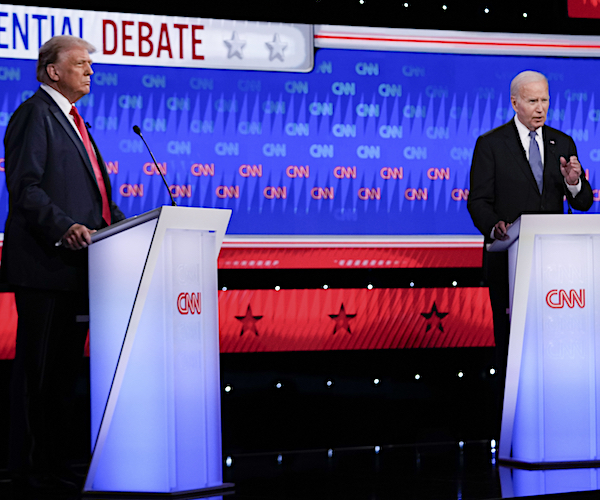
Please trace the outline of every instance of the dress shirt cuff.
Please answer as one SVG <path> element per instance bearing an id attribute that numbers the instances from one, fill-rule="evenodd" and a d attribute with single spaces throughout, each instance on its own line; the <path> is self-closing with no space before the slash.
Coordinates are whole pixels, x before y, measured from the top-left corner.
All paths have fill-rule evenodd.
<path id="1" fill-rule="evenodd" d="M 565 184 L 568 189 L 574 198 L 581 191 L 582 187 L 582 182 L 580 177 L 577 184 L 575 185 L 569 185 L 565 180 Z"/>

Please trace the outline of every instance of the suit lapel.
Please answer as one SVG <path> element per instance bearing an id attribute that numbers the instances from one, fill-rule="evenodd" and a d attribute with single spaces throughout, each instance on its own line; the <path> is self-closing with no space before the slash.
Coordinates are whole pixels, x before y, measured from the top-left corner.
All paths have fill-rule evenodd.
<path id="1" fill-rule="evenodd" d="M 505 130 L 505 142 L 507 149 L 513 157 L 517 165 L 528 179 L 537 193 L 539 193 L 539 189 L 529 163 L 515 124 L 513 120 L 511 120 Z M 545 153 L 545 162 L 548 156 Z"/>
<path id="2" fill-rule="evenodd" d="M 50 110 L 71 140 L 77 149 L 86 169 L 91 176 L 97 188 L 97 183 L 91 162 L 82 141 L 77 134 L 69 121 L 62 111 L 50 96 L 44 91 L 41 89 L 38 91 L 41 95 L 50 105 Z"/>

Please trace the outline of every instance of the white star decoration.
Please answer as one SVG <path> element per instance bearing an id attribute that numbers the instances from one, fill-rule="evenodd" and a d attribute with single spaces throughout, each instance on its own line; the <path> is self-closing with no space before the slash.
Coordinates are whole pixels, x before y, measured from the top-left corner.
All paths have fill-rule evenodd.
<path id="1" fill-rule="evenodd" d="M 227 46 L 229 50 L 228 53 L 228 58 L 232 58 L 234 56 L 238 56 L 239 60 L 243 58 L 243 54 L 242 49 L 246 44 L 246 40 L 241 40 L 238 33 L 235 30 L 232 34 L 231 40 L 224 40 L 224 42 Z"/>
<path id="2" fill-rule="evenodd" d="M 279 58 L 283 63 L 284 57 L 283 51 L 287 47 L 287 43 L 281 42 L 280 38 L 278 33 L 274 33 L 274 37 L 272 42 L 266 42 L 266 44 L 270 50 L 270 55 L 269 60 L 271 61 L 275 59 L 275 58 Z"/>

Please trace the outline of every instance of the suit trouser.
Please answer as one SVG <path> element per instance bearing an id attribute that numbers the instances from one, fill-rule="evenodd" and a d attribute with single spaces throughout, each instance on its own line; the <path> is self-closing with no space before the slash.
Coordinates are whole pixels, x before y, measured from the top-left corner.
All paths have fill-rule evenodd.
<path id="1" fill-rule="evenodd" d="M 506 374 L 509 341 L 510 325 L 508 312 L 509 304 L 508 259 L 508 252 L 488 252 L 484 250 L 484 271 L 486 280 L 489 287 L 490 302 L 492 307 L 496 358 L 497 394 L 497 427 L 496 431 L 499 433 L 501 422 Z"/>
<path id="2" fill-rule="evenodd" d="M 14 473 L 46 473 L 56 471 L 66 466 L 69 422 L 76 381 L 81 365 L 88 326 L 87 322 L 77 321 L 77 315 L 88 315 L 88 301 L 87 292 L 66 292 L 19 287 L 15 292 L 18 320 L 16 351 L 11 381 L 10 394 L 11 407 L 10 415 L 9 466 Z"/>

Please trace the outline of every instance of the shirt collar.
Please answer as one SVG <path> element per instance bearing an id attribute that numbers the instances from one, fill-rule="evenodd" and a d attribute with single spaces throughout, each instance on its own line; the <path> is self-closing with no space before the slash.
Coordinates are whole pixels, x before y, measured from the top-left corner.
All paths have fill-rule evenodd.
<path id="1" fill-rule="evenodd" d="M 516 114 L 514 115 L 514 121 L 522 143 L 525 144 L 529 144 L 525 140 L 529 141 L 530 137 L 529 135 L 530 131 L 525 125 L 521 123 Z M 543 140 L 542 127 L 540 127 L 535 130 L 537 137 L 541 140 Z"/>
<path id="2" fill-rule="evenodd" d="M 49 94 L 66 116 L 69 116 L 73 105 L 66 97 L 59 92 L 53 88 L 46 84 L 42 83 L 41 88 Z"/>

